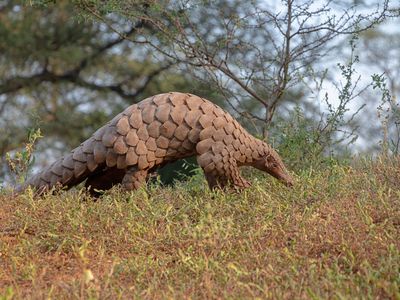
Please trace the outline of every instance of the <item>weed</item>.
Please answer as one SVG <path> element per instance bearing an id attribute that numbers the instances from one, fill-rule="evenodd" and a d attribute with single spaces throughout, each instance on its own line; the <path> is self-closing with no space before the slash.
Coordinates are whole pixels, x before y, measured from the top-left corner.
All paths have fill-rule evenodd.
<path id="1" fill-rule="evenodd" d="M 396 98 L 392 96 L 387 86 L 386 79 L 384 74 L 379 75 L 377 74 L 372 75 L 373 85 L 373 89 L 377 89 L 382 93 L 381 98 L 381 102 L 378 108 L 378 117 L 381 123 L 382 127 L 382 133 L 383 135 L 381 143 L 381 147 L 383 152 L 387 154 L 392 153 L 390 154 L 398 155 L 400 152 L 400 104 L 396 102 Z"/>
<path id="2" fill-rule="evenodd" d="M 12 157 L 10 153 L 6 153 L 6 160 L 8 163 L 10 170 L 15 174 L 16 178 L 16 182 L 20 184 L 26 180 L 27 175 L 30 168 L 34 163 L 34 158 L 33 154 L 35 147 L 35 143 L 42 137 L 40 129 L 31 129 L 28 136 L 28 141 L 25 145 L 24 149 L 20 151 L 16 151 Z"/>

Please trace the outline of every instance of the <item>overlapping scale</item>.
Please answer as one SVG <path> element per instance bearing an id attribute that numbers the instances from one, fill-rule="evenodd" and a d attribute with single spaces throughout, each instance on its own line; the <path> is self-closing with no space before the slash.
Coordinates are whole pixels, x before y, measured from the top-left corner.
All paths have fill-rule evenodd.
<path id="1" fill-rule="evenodd" d="M 137 104 L 132 105 L 119 114 L 104 126 L 100 128 L 88 139 L 70 153 L 28 182 L 37 186 L 43 185 L 50 186 L 59 183 L 65 185 L 70 183 L 74 184 L 81 181 L 101 167 L 100 175 L 113 168 L 128 170 L 135 166 L 137 171 L 148 169 L 167 160 L 171 161 L 185 156 L 197 154 L 199 163 L 207 174 L 218 176 L 218 182 L 226 182 L 231 176 L 240 176 L 236 166 L 237 162 L 244 163 L 259 159 L 269 152 L 267 145 L 248 134 L 233 117 L 211 102 L 191 94 L 177 93 L 167 93 L 148 98 Z M 129 186 L 138 186 L 137 181 L 127 181 Z M 246 184 L 242 179 L 236 178 L 238 184 Z M 136 172 L 129 171 L 131 176 Z"/>

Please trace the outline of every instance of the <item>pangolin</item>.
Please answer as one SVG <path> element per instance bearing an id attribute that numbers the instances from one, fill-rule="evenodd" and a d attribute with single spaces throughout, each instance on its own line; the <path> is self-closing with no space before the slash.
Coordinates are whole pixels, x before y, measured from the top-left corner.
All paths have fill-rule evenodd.
<path id="1" fill-rule="evenodd" d="M 191 94 L 172 92 L 150 97 L 136 104 L 131 105 L 98 130 L 79 146 L 44 170 L 27 180 L 21 190 L 30 186 L 41 192 L 58 185 L 69 188 L 86 180 L 85 186 L 91 191 L 106 190 L 119 183 L 127 190 L 137 189 L 145 183 L 149 174 L 158 167 L 175 160 L 196 155 L 199 166 L 203 169 L 210 189 L 230 187 L 242 189 L 247 187 L 251 184 L 241 176 L 238 166 L 249 165 L 266 172 L 288 185 L 292 185 L 292 180 L 278 154 L 267 144 L 251 135 L 228 113 L 210 101 Z"/>

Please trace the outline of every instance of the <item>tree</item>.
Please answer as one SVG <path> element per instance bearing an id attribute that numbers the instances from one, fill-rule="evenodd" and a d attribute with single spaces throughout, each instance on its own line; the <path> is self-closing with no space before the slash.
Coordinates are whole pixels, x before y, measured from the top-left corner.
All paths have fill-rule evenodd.
<path id="1" fill-rule="evenodd" d="M 363 8 L 362 4 L 343 1 L 337 3 L 332 1 L 318 2 L 311 0 L 298 1 L 288 0 L 273 4 L 269 4 L 264 1 L 244 1 L 230 0 L 208 1 L 172 1 L 158 2 L 146 1 L 141 5 L 134 1 L 83 1 L 76 1 L 76 5 L 84 14 L 93 16 L 124 37 L 123 33 L 110 21 L 117 16 L 122 17 L 122 23 L 142 21 L 148 24 L 138 39 L 125 38 L 135 44 L 147 45 L 166 58 L 179 64 L 194 74 L 198 78 L 207 74 L 207 79 L 212 80 L 229 105 L 237 114 L 253 120 L 263 129 L 263 135 L 267 135 L 277 109 L 289 101 L 298 102 L 292 97 L 299 93 L 299 85 L 316 74 L 314 67 L 325 58 L 340 37 L 362 32 L 382 22 L 391 12 L 389 8 L 389 0 L 376 4 L 373 9 L 357 11 Z M 150 29 L 157 34 L 151 34 L 145 29 Z"/>
<path id="2" fill-rule="evenodd" d="M 377 115 L 380 122 L 373 123 L 369 122 L 363 133 L 370 142 L 372 137 L 377 140 L 375 145 L 378 145 L 378 138 L 381 142 L 381 146 L 385 149 L 395 154 L 400 154 L 400 104 L 399 100 L 400 92 L 400 84 L 397 82 L 400 75 L 400 41 L 399 43 L 400 33 L 398 29 L 399 23 L 398 20 L 390 24 L 386 24 L 362 35 L 362 45 L 364 50 L 362 54 L 363 59 L 370 62 L 374 66 L 371 71 L 371 66 L 368 67 L 374 80 L 374 90 L 364 95 L 365 101 L 370 107 L 370 111 Z M 372 147 L 371 151 L 375 149 L 378 147 Z"/>

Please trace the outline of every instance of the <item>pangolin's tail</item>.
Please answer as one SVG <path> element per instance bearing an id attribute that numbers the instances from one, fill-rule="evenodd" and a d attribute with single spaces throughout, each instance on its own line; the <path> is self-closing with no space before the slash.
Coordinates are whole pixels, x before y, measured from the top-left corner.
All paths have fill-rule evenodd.
<path id="1" fill-rule="evenodd" d="M 94 152 L 94 146 L 96 142 L 92 137 L 73 150 L 68 154 L 55 161 L 53 164 L 39 173 L 31 177 L 22 185 L 16 188 L 17 193 L 25 190 L 29 185 L 39 193 L 41 193 L 53 187 L 60 186 L 68 188 L 85 180 L 89 174 L 95 171 L 100 165 L 95 161 Z"/>

